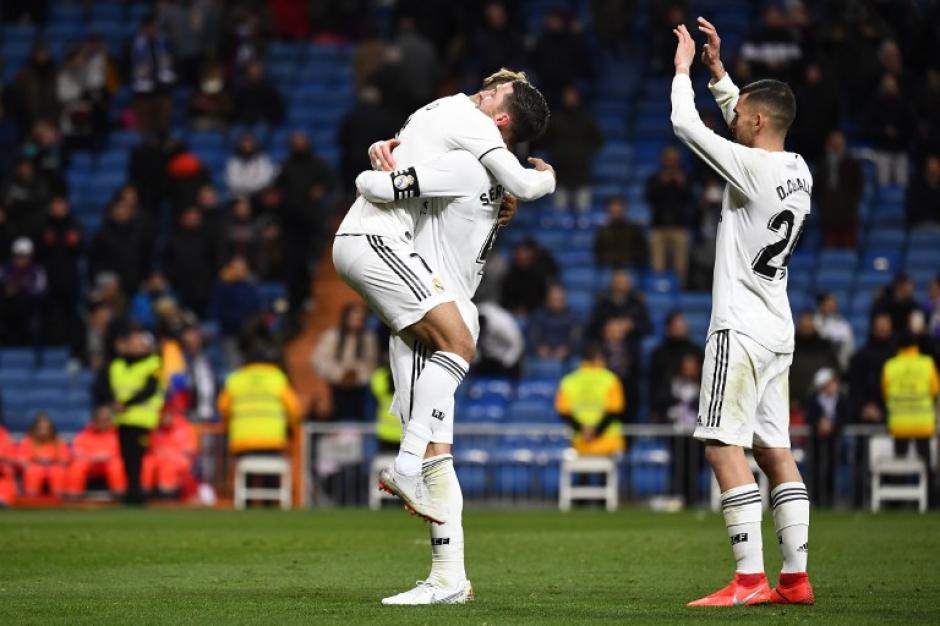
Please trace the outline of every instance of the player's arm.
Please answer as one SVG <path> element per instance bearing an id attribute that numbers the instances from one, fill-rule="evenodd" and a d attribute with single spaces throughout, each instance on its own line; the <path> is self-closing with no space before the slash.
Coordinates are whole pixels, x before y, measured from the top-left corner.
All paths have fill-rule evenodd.
<path id="1" fill-rule="evenodd" d="M 538 158 L 527 159 L 535 167 L 531 168 L 524 168 L 515 156 L 503 145 L 481 156 L 480 161 L 498 182 L 502 184 L 507 191 L 522 201 L 532 201 L 554 192 L 556 183 L 554 170 L 550 165 Z"/>
<path id="2" fill-rule="evenodd" d="M 720 175 L 740 192 L 751 198 L 756 192 L 756 183 L 748 164 L 750 160 L 749 149 L 721 137 L 709 129 L 702 121 L 695 106 L 693 89 L 689 74 L 689 69 L 694 58 L 695 44 L 684 25 L 680 25 L 674 32 L 678 39 L 675 61 L 676 73 L 673 80 L 671 93 L 672 109 L 671 119 L 676 136 Z"/>
<path id="3" fill-rule="evenodd" d="M 475 194 L 479 186 L 475 177 L 467 175 L 468 168 L 479 168 L 474 157 L 466 151 L 459 150 L 449 152 L 442 156 L 420 165 L 392 172 L 366 171 L 359 174 L 356 179 L 357 190 L 369 201 L 375 203 L 387 203 L 406 198 L 425 197 L 463 197 Z"/>

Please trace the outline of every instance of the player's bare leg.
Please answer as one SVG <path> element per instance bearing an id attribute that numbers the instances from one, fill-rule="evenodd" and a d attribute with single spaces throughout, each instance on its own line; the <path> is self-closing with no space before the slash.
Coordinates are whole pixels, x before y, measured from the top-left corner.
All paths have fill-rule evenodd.
<path id="1" fill-rule="evenodd" d="M 422 477 L 422 461 L 425 457 L 436 425 L 442 422 L 447 412 L 453 411 L 455 391 L 465 376 L 475 353 L 475 343 L 454 302 L 448 302 L 437 306 L 405 331 L 424 345 L 434 350 L 413 386 L 413 397 L 409 399 L 410 417 L 404 432 L 399 453 L 393 467 L 381 471 L 380 487 L 401 498 L 407 508 L 423 518 L 437 524 L 444 524 L 444 517 Z"/>
<path id="2" fill-rule="evenodd" d="M 764 572 L 761 530 L 762 503 L 760 493 L 742 448 L 711 441 L 706 443 L 705 453 L 721 489 L 721 500 L 724 517 L 736 562 L 736 573 L 731 583 L 724 588 L 710 595 L 689 603 L 689 606 L 747 606 L 770 603 L 771 591 Z"/>
<path id="3" fill-rule="evenodd" d="M 807 574 L 809 520 L 810 516 L 808 494 L 790 449 L 786 448 L 767 448 L 755 446 L 753 451 L 756 461 L 768 478 L 771 486 L 771 504 L 773 509 L 774 523 L 783 560 L 779 583 L 772 593 L 772 602 L 780 604 L 815 604 L 815 596 Z"/>

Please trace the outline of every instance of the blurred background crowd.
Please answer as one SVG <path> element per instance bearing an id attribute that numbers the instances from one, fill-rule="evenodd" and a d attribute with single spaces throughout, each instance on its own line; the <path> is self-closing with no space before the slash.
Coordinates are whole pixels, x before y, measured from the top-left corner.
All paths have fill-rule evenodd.
<path id="1" fill-rule="evenodd" d="M 147 331 L 149 352 L 163 360 L 162 389 L 187 392 L 173 414 L 194 422 L 218 421 L 215 397 L 229 373 L 254 362 L 286 365 L 307 419 L 372 421 L 388 400 L 384 330 L 338 286 L 324 254 L 373 141 L 393 136 L 411 110 L 441 95 L 478 90 L 481 77 L 504 66 L 526 71 L 552 104 L 552 124 L 539 143 L 517 151 L 542 153 L 558 170 L 558 191 L 545 201 L 524 206 L 497 242 L 478 296 L 482 328 L 476 379 L 510 382 L 504 399 L 486 404 L 495 422 L 554 412 L 555 387 L 587 348 L 600 347 L 605 365 L 622 383 L 625 399 L 618 421 L 694 424 L 723 181 L 673 142 L 668 115 L 674 25 L 704 15 L 719 26 L 726 66 L 739 86 L 760 76 L 787 80 L 796 92 L 799 113 L 787 147 L 804 155 L 814 170 L 813 217 L 788 267 L 797 338 L 790 384 L 794 422 L 811 424 L 816 437 L 834 438 L 843 424 L 885 422 L 880 372 L 903 336 L 914 335 L 921 352 L 940 360 L 940 3 L 933 0 L 745 1 L 535 0 L 525 2 L 410 0 L 195 0 L 131 1 L 5 0 L 0 8 L 0 379 L 7 429 L 53 439 L 56 427 L 69 434 L 127 408 L 101 392 L 124 337 Z M 704 68 L 693 72 L 703 118 L 717 133 L 726 134 L 718 109 L 708 102 Z M 465 392 L 457 411 L 472 420 L 481 398 Z"/>

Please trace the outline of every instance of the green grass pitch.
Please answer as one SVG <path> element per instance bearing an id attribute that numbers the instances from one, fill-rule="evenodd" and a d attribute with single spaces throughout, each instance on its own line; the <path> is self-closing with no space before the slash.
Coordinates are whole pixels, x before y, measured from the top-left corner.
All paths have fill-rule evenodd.
<path id="1" fill-rule="evenodd" d="M 272 511 L 235 512 L 166 510 L 0 511 L 0 624 L 239 624 L 243 623 L 427 624 L 729 623 L 938 623 L 940 619 L 940 516 L 894 512 L 881 514 L 814 512 L 809 566 L 819 601 L 815 607 L 759 607 L 744 609 L 686 609 L 683 603 L 723 586 L 732 572 L 732 561 L 720 516 L 702 513 L 657 514 L 633 508 L 613 514 L 593 510 L 563 514 L 549 510 L 470 510 L 465 515 L 468 569 L 478 600 L 465 606 L 382 607 L 379 598 L 404 590 L 427 573 L 429 550 L 425 525 L 399 511 L 336 510 L 283 513 Z M 765 555 L 773 583 L 780 564 L 769 515 L 764 521 Z"/>

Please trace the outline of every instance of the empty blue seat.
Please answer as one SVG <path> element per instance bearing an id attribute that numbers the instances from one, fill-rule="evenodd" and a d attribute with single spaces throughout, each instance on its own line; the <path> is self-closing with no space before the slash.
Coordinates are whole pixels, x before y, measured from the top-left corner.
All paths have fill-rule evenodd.
<path id="1" fill-rule="evenodd" d="M 7 348 L 0 351 L 0 365 L 4 368 L 26 368 L 31 369 L 35 366 L 37 358 L 37 351 L 31 348 Z"/>
<path id="2" fill-rule="evenodd" d="M 940 231 L 932 230 L 913 230 L 910 235 L 909 244 L 911 250 L 931 249 L 935 250 L 940 249 Z"/>
<path id="3" fill-rule="evenodd" d="M 599 274 L 597 270 L 593 266 L 581 267 L 573 267 L 569 264 L 563 262 L 562 283 L 566 289 L 573 290 L 591 290 L 595 288 Z M 559 260 L 564 257 L 558 256 Z"/>
<path id="4" fill-rule="evenodd" d="M 554 380 L 560 379 L 564 372 L 564 367 L 562 361 L 533 357 L 529 357 L 524 361 L 523 369 L 526 379 Z"/>
<path id="5" fill-rule="evenodd" d="M 855 270 L 858 261 L 856 252 L 853 250 L 833 250 L 831 249 L 822 251 L 818 259 L 818 269 L 826 269 Z M 815 260 L 811 259 L 806 269 L 816 269 L 816 264 Z M 793 268 L 793 263 L 797 258 L 795 255 L 791 260 L 790 266 L 791 272 Z"/>
<path id="6" fill-rule="evenodd" d="M 893 276 L 888 272 L 883 272 L 871 270 L 866 270 L 859 273 L 856 280 L 856 290 L 872 292 L 886 285 L 891 281 Z"/>
<path id="7" fill-rule="evenodd" d="M 940 242 L 937 247 L 929 248 L 909 249 L 906 259 L 905 265 L 908 270 L 921 269 L 940 269 Z"/>
<path id="8" fill-rule="evenodd" d="M 851 288 L 855 275 L 854 270 L 832 268 L 822 267 L 816 275 L 815 284 L 816 291 L 833 291 Z"/>
<path id="9" fill-rule="evenodd" d="M 900 249 L 904 247 L 906 240 L 906 234 L 904 230 L 900 228 L 879 228 L 871 231 L 865 241 L 865 248 L 884 249 Z"/>
<path id="10" fill-rule="evenodd" d="M 266 308 L 271 306 L 277 300 L 286 297 L 287 290 L 285 284 L 278 282 L 262 282 L 257 285 L 258 292 L 263 306 Z"/>
<path id="11" fill-rule="evenodd" d="M 486 378 L 484 379 L 474 379 L 467 382 L 464 394 L 469 400 L 479 401 L 486 399 L 502 399 L 506 404 L 513 398 L 513 388 L 512 383 L 505 379 L 494 379 Z"/>
<path id="12" fill-rule="evenodd" d="M 687 313 L 706 313 L 710 311 L 712 300 L 711 293 L 705 292 L 686 291 L 678 294 L 678 308 Z"/>
<path id="13" fill-rule="evenodd" d="M 873 271 L 884 272 L 893 275 L 899 272 L 901 268 L 902 253 L 900 249 L 868 249 L 864 254 L 862 260 L 861 269 L 865 271 Z"/>
<path id="14" fill-rule="evenodd" d="M 548 423 L 559 420 L 555 412 L 553 403 L 544 399 L 532 398 L 517 400 L 510 405 L 508 413 L 509 419 L 514 422 L 525 422 Z"/>
<path id="15" fill-rule="evenodd" d="M 536 380 L 530 380 L 528 381 L 522 381 L 517 388 L 517 398 L 521 400 L 526 399 L 538 398 L 544 400 L 553 401 L 557 392 L 558 385 L 550 381 Z"/>
<path id="16" fill-rule="evenodd" d="M 35 371 L 33 379 L 36 385 L 46 388 L 56 388 L 61 389 L 68 386 L 70 382 L 70 376 L 68 371 L 63 368 L 43 368 Z"/>
<path id="17" fill-rule="evenodd" d="M 648 272 L 644 274 L 642 287 L 649 292 L 662 293 L 673 293 L 679 291 L 679 283 L 677 275 L 673 272 L 668 271 L 664 272 Z"/>
<path id="18" fill-rule="evenodd" d="M 568 306 L 572 312 L 576 315 L 583 317 L 587 316 L 592 310 L 595 300 L 594 294 L 593 290 L 570 290 L 567 294 L 567 300 Z"/>
<path id="19" fill-rule="evenodd" d="M 861 315 L 866 316 L 870 312 L 875 293 L 871 290 L 867 289 L 857 289 L 851 299 L 849 309 L 845 312 L 853 316 Z"/>
<path id="20" fill-rule="evenodd" d="M 462 405 L 460 409 L 460 418 L 470 422 L 496 422 L 503 421 L 505 417 L 507 409 L 507 404 L 503 402 L 495 402 L 487 401 L 485 402 L 468 402 Z"/>

